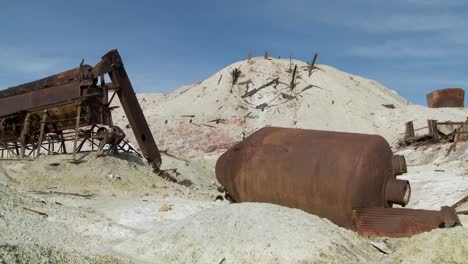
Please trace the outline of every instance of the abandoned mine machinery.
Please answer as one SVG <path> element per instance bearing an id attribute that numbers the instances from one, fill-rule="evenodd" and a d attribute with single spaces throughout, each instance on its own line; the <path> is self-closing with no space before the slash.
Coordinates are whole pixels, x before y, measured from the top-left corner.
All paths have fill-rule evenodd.
<path id="1" fill-rule="evenodd" d="M 274 127 L 265 127 L 258 130 L 223 154 L 218 160 L 216 166 L 216 177 L 223 186 L 232 200 L 236 202 L 266 202 L 299 209 L 328 219 L 339 226 L 353 230 L 365 236 L 407 237 L 436 228 L 458 226 L 460 222 L 454 209 L 448 206 L 442 207 L 440 211 L 401 208 L 408 204 L 411 194 L 410 183 L 396 177 L 407 172 L 405 157 L 398 155 L 394 155 L 388 143 L 383 137 L 375 135 Z"/>
<path id="2" fill-rule="evenodd" d="M 88 143 L 90 150 L 111 153 L 119 150 L 138 153 L 128 142 L 122 129 L 113 125 L 110 105 L 117 94 L 139 146 L 142 155 L 157 172 L 161 164 L 161 157 L 153 137 L 126 72 L 121 58 L 117 50 L 110 50 L 94 67 L 81 63 L 79 67 L 32 82 L 13 87 L 0 91 L 0 158 L 19 158 L 36 157 L 43 151 L 49 154 L 64 153 L 76 153 L 84 150 L 85 143 Z M 105 75 L 110 78 L 110 82 L 106 83 Z"/>

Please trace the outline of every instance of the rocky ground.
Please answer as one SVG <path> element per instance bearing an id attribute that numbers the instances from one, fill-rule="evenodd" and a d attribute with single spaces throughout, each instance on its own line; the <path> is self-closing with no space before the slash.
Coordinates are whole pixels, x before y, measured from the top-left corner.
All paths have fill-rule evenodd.
<path id="1" fill-rule="evenodd" d="M 256 58 L 231 65 L 204 81 L 180 88 L 171 94 L 140 94 L 139 99 L 163 155 L 163 168 L 171 172 L 180 183 L 171 183 L 160 178 L 138 157 L 127 154 L 110 157 L 100 157 L 92 153 L 79 154 L 79 162 L 72 162 L 70 155 L 42 156 L 33 161 L 21 160 L 0 161 L 0 263 L 465 263 L 468 258 L 468 228 L 439 229 L 412 237 L 399 239 L 381 238 L 368 239 L 335 225 L 329 221 L 299 210 L 268 204 L 231 204 L 222 198 L 214 173 L 215 160 L 225 150 L 260 127 L 268 125 L 379 134 L 385 137 L 396 153 L 405 155 L 409 172 L 401 177 L 410 181 L 413 190 L 409 208 L 439 209 L 443 205 L 451 205 L 468 194 L 468 144 L 460 142 L 455 151 L 446 156 L 450 144 L 438 144 L 415 147 L 397 148 L 397 142 L 402 136 L 405 122 L 413 120 L 416 128 L 425 126 L 428 119 L 462 121 L 468 116 L 467 109 L 430 109 L 412 104 L 392 91 L 374 81 L 342 72 L 326 65 L 319 65 L 309 77 L 305 62 L 274 59 Z M 131 141 L 135 143 L 121 108 L 114 112 L 115 123 L 124 128 Z M 298 75 L 291 90 L 292 67 L 298 64 Z M 231 72 L 236 68 L 242 72 L 234 85 Z M 249 96 L 245 95 L 276 79 L 273 85 L 266 86 Z M 468 210 L 465 204 L 456 209 L 461 212 Z M 460 214 L 463 224 L 468 227 L 467 218 Z M 382 104 L 392 104 L 395 108 L 386 108 Z"/>

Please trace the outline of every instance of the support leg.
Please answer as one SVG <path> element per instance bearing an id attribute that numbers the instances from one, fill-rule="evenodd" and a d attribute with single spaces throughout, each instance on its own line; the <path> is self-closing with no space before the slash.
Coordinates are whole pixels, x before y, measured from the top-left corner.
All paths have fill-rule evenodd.
<path id="1" fill-rule="evenodd" d="M 29 127 L 29 118 L 31 114 L 32 113 L 27 113 L 25 118 L 23 128 L 20 134 L 20 138 L 21 148 L 20 158 L 23 159 L 25 154 L 26 144 L 26 137 L 28 133 Z"/>
<path id="2" fill-rule="evenodd" d="M 80 121 L 81 107 L 81 103 L 79 106 L 78 104 L 77 111 L 76 121 L 75 130 L 74 142 L 73 151 L 73 160 L 76 160 L 76 152 L 77 146 L 78 132 Z"/>
<path id="3" fill-rule="evenodd" d="M 36 156 L 37 158 L 40 154 L 42 143 L 44 135 L 45 125 L 47 117 L 47 110 L 44 110 L 42 118 L 40 130 L 40 134 L 38 143 Z"/>

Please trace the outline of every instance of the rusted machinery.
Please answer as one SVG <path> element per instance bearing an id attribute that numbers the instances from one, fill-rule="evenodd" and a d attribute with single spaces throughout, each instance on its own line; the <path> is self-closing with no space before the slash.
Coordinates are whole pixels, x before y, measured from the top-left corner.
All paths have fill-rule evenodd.
<path id="1" fill-rule="evenodd" d="M 266 127 L 257 131 L 223 154 L 218 160 L 216 166 L 216 176 L 231 198 L 237 202 L 267 202 L 300 209 L 329 219 L 337 225 L 357 231 L 365 235 L 408 236 L 420 231 L 436 228 L 431 221 L 426 223 L 425 219 L 445 219 L 439 211 L 425 211 L 426 217 L 411 217 L 416 211 L 409 209 L 400 209 L 395 213 L 395 208 L 391 208 L 393 204 L 404 206 L 408 203 L 411 191 L 408 181 L 396 179 L 396 175 L 406 172 L 406 164 L 403 156 L 394 156 L 387 142 L 381 136 L 286 128 Z M 387 218 L 394 222 L 388 227 Z M 459 222 L 455 215 L 455 223 Z M 375 209 L 380 212 L 375 214 Z"/>
<path id="2" fill-rule="evenodd" d="M 102 150 L 106 144 L 111 144 L 111 149 L 134 150 L 124 139 L 125 135 L 120 128 L 113 126 L 110 105 L 116 94 L 119 99 L 134 133 L 142 154 L 155 169 L 159 170 L 161 159 L 157 146 L 151 133 L 126 72 L 121 58 L 117 50 L 112 50 L 103 56 L 100 62 L 93 67 L 82 63 L 79 67 L 36 81 L 0 91 L 0 151 L 2 156 L 12 157 L 24 157 L 30 155 L 39 155 L 41 149 L 51 153 L 66 153 L 66 142 L 73 141 L 73 153 L 80 151 L 86 142 L 91 143 L 91 149 L 95 147 Z M 105 76 L 109 76 L 111 82 L 106 83 Z M 114 92 L 109 99 L 108 92 Z M 100 141 L 97 145 L 94 140 Z M 57 143 L 59 147 L 55 149 Z"/>
<path id="3" fill-rule="evenodd" d="M 445 88 L 447 89 L 442 89 L 434 91 L 426 95 L 427 103 L 430 108 L 451 107 L 464 107 L 464 89 L 460 88 Z"/>
<path id="4" fill-rule="evenodd" d="M 427 126 L 415 129 L 414 126 L 413 121 L 410 121 L 405 124 L 405 128 L 404 137 L 399 140 L 399 145 L 403 147 L 411 145 L 416 146 L 428 144 L 441 143 L 452 143 L 454 148 L 458 141 L 465 141 L 468 137 L 468 120 L 461 122 L 455 122 L 451 121 L 439 122 L 436 120 L 427 120 Z M 452 151 L 452 148 L 449 148 L 447 155 Z M 420 131 L 418 135 L 417 136 L 416 131 Z"/>

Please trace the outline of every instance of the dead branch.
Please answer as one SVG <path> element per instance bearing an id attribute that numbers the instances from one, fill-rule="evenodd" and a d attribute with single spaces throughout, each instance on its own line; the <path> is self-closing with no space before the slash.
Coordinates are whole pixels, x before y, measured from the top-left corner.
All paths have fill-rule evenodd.
<path id="1" fill-rule="evenodd" d="M 226 124 L 226 120 L 224 119 L 213 119 L 215 120 L 211 120 L 207 122 L 215 122 L 216 124 L 223 123 L 221 124 Z"/>
<path id="2" fill-rule="evenodd" d="M 165 154 L 165 155 L 173 158 L 179 160 L 187 162 L 189 162 L 189 161 L 176 156 L 167 152 L 169 151 L 167 149 L 163 151 L 161 151 L 159 152 Z"/>
<path id="3" fill-rule="evenodd" d="M 23 207 L 22 207 L 23 209 L 28 211 L 36 213 L 42 216 L 48 217 L 48 214 L 35 210 Z"/>
<path id="4" fill-rule="evenodd" d="M 297 67 L 297 65 L 295 65 L 293 72 L 292 78 L 290 84 L 290 89 L 293 90 L 296 84 L 295 82 Z"/>
<path id="5" fill-rule="evenodd" d="M 249 79 L 248 80 L 237 83 L 240 85 L 243 85 L 248 84 L 253 82 L 251 81 L 253 80 Z"/>
<path id="6" fill-rule="evenodd" d="M 312 61 L 309 67 L 309 70 L 308 74 L 310 78 L 312 71 L 315 67 L 316 60 L 318 55 L 319 54 L 315 53 Z"/>
<path id="7" fill-rule="evenodd" d="M 256 109 L 260 109 L 261 111 L 265 111 L 263 110 L 269 105 L 267 103 L 263 103 L 261 104 L 257 106 L 256 105 Z"/>
<path id="8" fill-rule="evenodd" d="M 292 99 L 296 98 L 296 97 L 285 93 L 281 93 L 282 97 L 285 99 L 291 100 Z"/>
<path id="9" fill-rule="evenodd" d="M 210 125 L 206 124 L 202 124 L 200 125 L 212 128 L 215 128 L 215 126 Z"/>
<path id="10" fill-rule="evenodd" d="M 45 191 L 31 191 L 31 193 L 39 194 L 50 195 L 50 194 L 65 195 L 74 196 L 87 198 L 91 198 L 95 195 L 91 194 L 88 194 L 72 193 L 56 191 L 52 191 L 52 190 L 47 192 Z"/>
<path id="11" fill-rule="evenodd" d="M 237 81 L 241 73 L 241 71 L 237 68 L 236 68 L 231 72 L 232 80 L 232 85 L 236 84 Z"/>
<path id="12" fill-rule="evenodd" d="M 278 77 L 273 80 L 259 87 L 252 90 L 241 96 L 243 98 L 249 97 L 253 95 L 262 89 L 263 89 L 274 84 L 278 84 L 279 80 L 279 77 Z"/>

